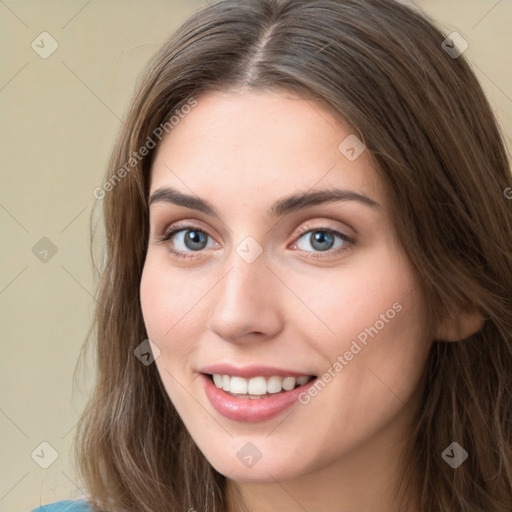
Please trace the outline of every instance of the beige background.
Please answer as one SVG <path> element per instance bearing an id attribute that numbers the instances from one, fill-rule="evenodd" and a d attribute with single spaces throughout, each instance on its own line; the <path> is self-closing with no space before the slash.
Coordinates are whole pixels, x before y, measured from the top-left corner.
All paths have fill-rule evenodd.
<path id="1" fill-rule="evenodd" d="M 94 303 L 92 296 L 96 285 L 89 253 L 89 223 L 94 200 L 93 191 L 100 184 L 116 132 L 140 71 L 157 48 L 185 18 L 202 4 L 199 0 L 181 1 L 32 1 L 0 0 L 2 64 L 0 69 L 1 163 L 0 222 L 3 236 L 0 281 L 2 311 L 1 332 L 0 433 L 1 437 L 0 512 L 27 512 L 39 504 L 81 496 L 71 462 L 71 444 L 77 420 L 94 377 L 91 369 L 73 390 L 72 379 L 79 352 L 89 326 Z M 416 4 L 437 20 L 447 34 L 457 30 L 470 44 L 465 54 L 473 65 L 508 136 L 506 141 L 512 150 L 512 1 L 446 1 L 416 0 Z M 41 58 L 30 45 L 45 30 L 58 42 L 58 49 L 46 59 Z M 31 249 L 45 236 L 58 250 L 43 263 Z M 46 470 L 34 462 L 48 460 L 51 452 L 41 442 L 48 442 L 59 455 Z"/>

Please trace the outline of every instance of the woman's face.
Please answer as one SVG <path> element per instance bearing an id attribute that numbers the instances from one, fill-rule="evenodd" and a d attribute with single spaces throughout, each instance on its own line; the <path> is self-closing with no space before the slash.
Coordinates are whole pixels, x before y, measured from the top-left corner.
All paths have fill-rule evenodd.
<path id="1" fill-rule="evenodd" d="M 197 103 L 160 144 L 151 174 L 150 237 L 141 284 L 141 303 L 148 337 L 160 352 L 155 362 L 169 396 L 196 444 L 217 471 L 237 481 L 268 482 L 296 477 L 357 460 L 382 461 L 404 443 L 429 346 L 425 308 L 418 281 L 408 259 L 394 237 L 384 190 L 369 155 L 347 125 L 340 122 L 319 104 L 281 92 L 209 93 L 197 98 Z M 161 240 L 173 229 L 179 230 L 165 242 Z"/>

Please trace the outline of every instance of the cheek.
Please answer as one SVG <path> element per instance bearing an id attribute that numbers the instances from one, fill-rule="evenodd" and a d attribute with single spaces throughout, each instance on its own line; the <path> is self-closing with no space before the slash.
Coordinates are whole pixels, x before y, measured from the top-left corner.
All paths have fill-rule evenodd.
<path id="1" fill-rule="evenodd" d="M 392 411 L 403 405 L 417 387 L 431 344 L 427 335 L 426 309 L 419 284 L 412 269 L 405 258 L 389 249 L 377 255 L 373 264 L 366 260 L 352 266 L 350 272 L 341 272 L 330 279 L 319 282 L 318 286 L 311 286 L 315 281 L 311 281 L 297 292 L 315 314 L 308 313 L 298 317 L 301 323 L 296 328 L 308 333 L 316 353 L 320 355 L 324 366 L 323 379 L 329 383 L 320 391 L 336 403 L 342 396 L 345 406 L 339 409 L 339 414 L 344 415 L 343 424 L 348 425 L 354 421 L 358 423 L 372 410 L 375 418 L 387 416 Z"/>
<path id="2" fill-rule="evenodd" d="M 161 261 L 148 253 L 141 279 L 140 289 L 141 305 L 142 312 L 148 336 L 160 349 L 163 356 L 171 347 L 176 331 L 182 327 L 182 321 L 187 321 L 184 299 L 190 294 L 178 292 L 184 288 L 175 280 L 168 277 L 169 271 Z M 183 318 L 181 323 L 179 318 Z"/>
<path id="3" fill-rule="evenodd" d="M 170 277 L 168 265 L 148 253 L 140 282 L 140 293 L 141 307 L 148 338 L 159 348 L 160 353 L 155 362 L 163 384 L 169 397 L 177 409 L 182 411 L 193 408 L 193 404 L 187 403 L 187 394 L 182 392 L 183 384 L 186 380 L 186 366 L 182 363 L 190 358 L 191 344 L 182 342 L 194 334 L 186 331 L 191 329 L 194 324 L 192 312 L 185 314 L 191 308 L 187 303 L 191 294 L 187 293 L 187 289 L 180 285 L 178 276 Z"/>
<path id="4" fill-rule="evenodd" d="M 155 260 L 148 254 L 144 267 L 141 279 L 140 288 L 141 307 L 145 325 L 149 337 L 153 341 L 152 336 L 156 339 L 161 339 L 163 335 L 171 326 L 171 322 L 169 296 L 165 293 L 165 288 L 158 276 L 161 275 L 159 266 Z"/>
<path id="5" fill-rule="evenodd" d="M 194 350 L 195 345 L 192 341 L 199 338 L 204 331 L 205 319 L 205 308 L 207 304 L 205 293 L 213 284 L 208 281 L 203 283 L 198 275 L 193 276 L 184 269 L 172 269 L 166 259 L 159 255 L 148 253 L 141 279 L 140 289 L 141 307 L 145 325 L 149 339 L 158 346 L 161 352 L 161 357 L 156 361 L 159 365 L 182 373 L 184 368 L 183 361 L 187 359 Z"/>
<path id="6" fill-rule="evenodd" d="M 310 333 L 309 339 L 318 344 L 317 349 L 331 359 L 351 348 L 352 341 L 357 340 L 362 347 L 369 346 L 371 339 L 389 339 L 391 344 L 406 340 L 413 341 L 421 338 L 426 326 L 423 301 L 420 296 L 420 288 L 413 271 L 406 258 L 394 247 L 383 244 L 382 248 L 351 262 L 350 268 L 340 268 L 322 276 L 303 279 L 294 278 L 293 288 L 308 311 L 301 309 L 301 314 L 295 311 L 296 320 L 306 332 Z M 293 279 L 291 274 L 288 283 Z"/>
<path id="7" fill-rule="evenodd" d="M 160 256 L 149 250 L 142 274 L 140 286 L 141 306 L 145 323 L 148 333 L 153 335 L 155 339 L 172 338 L 171 334 L 178 326 L 182 317 L 186 321 L 185 313 L 191 307 L 187 304 L 193 300 L 194 293 L 190 288 L 185 276 L 177 272 L 170 272 L 169 264 Z"/>

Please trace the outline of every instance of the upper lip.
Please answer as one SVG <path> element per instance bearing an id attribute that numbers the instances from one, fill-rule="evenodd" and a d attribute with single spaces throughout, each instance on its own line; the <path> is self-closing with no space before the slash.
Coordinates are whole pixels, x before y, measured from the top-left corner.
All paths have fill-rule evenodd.
<path id="1" fill-rule="evenodd" d="M 260 376 L 278 376 L 285 377 L 290 376 L 294 377 L 307 376 L 315 376 L 311 373 L 305 373 L 282 368 L 258 365 L 237 366 L 226 363 L 221 363 L 202 367 L 198 372 L 205 374 L 216 374 L 234 376 L 239 376 L 245 378 L 250 378 Z"/>

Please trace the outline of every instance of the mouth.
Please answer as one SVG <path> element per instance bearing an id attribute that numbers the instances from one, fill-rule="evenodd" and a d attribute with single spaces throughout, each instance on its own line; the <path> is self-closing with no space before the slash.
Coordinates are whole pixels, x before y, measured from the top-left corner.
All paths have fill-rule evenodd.
<path id="1" fill-rule="evenodd" d="M 221 390 L 233 397 L 252 400 L 257 399 L 262 399 L 271 397 L 288 392 L 307 385 L 317 377 L 313 375 L 287 376 L 272 375 L 270 376 L 257 376 L 250 378 L 245 378 L 237 375 L 219 374 L 203 374 L 214 384 L 216 388 Z"/>
<path id="2" fill-rule="evenodd" d="M 318 378 L 314 375 L 307 375 L 301 374 L 289 375 L 289 371 L 276 371 L 276 369 L 262 368 L 251 368 L 239 369 L 237 373 L 245 373 L 245 377 L 238 375 L 231 375 L 236 371 L 223 365 L 208 373 L 200 372 L 203 388 L 207 398 L 212 406 L 219 414 L 232 421 L 254 423 L 269 420 L 279 415 L 298 402 L 302 393 L 307 392 L 307 388 L 315 383 Z"/>
<path id="3" fill-rule="evenodd" d="M 199 368 L 198 372 L 203 385 L 204 392 L 212 407 L 221 415 L 228 419 L 239 422 L 259 422 L 269 420 L 279 415 L 299 401 L 302 394 L 317 381 L 317 376 L 308 372 L 300 372 L 287 368 L 256 364 L 246 365 L 223 362 Z"/>

